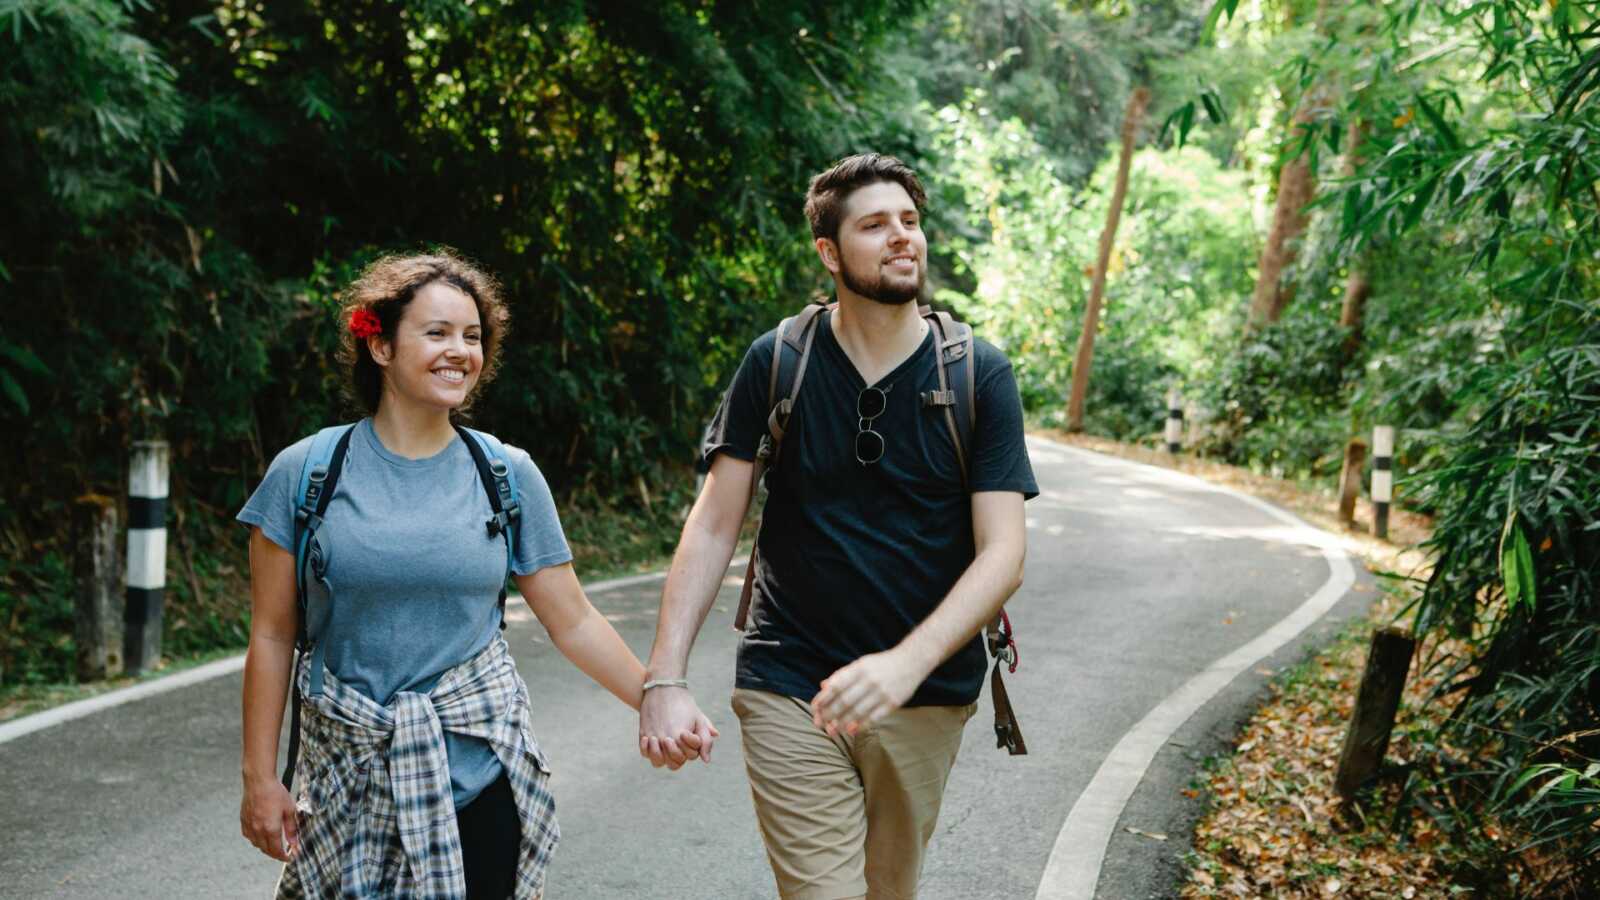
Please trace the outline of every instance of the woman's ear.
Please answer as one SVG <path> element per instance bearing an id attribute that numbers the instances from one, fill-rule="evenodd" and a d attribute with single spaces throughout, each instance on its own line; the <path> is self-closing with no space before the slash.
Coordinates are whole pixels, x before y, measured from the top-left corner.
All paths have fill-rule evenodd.
<path id="1" fill-rule="evenodd" d="M 381 367 L 385 367 L 390 363 L 392 351 L 392 345 L 380 335 L 376 335 L 365 338 L 370 355 L 375 363 Z"/>

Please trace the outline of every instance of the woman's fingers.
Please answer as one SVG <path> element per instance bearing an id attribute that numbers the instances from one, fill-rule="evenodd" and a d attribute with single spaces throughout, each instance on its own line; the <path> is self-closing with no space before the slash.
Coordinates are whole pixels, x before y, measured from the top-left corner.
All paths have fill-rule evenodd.
<path id="1" fill-rule="evenodd" d="M 699 740 L 699 755 L 701 760 L 706 763 L 710 763 L 710 755 L 714 740 L 717 734 L 709 719 L 701 714 L 696 723 L 695 737 Z"/>
<path id="2" fill-rule="evenodd" d="M 296 808 L 291 804 L 283 813 L 282 821 L 283 825 L 282 842 L 286 858 L 292 858 L 297 852 L 299 848 L 298 819 Z"/>

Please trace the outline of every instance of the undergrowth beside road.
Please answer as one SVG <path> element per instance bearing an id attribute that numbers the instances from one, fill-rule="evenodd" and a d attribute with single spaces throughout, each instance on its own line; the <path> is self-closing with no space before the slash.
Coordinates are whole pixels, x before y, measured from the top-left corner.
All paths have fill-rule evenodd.
<path id="1" fill-rule="evenodd" d="M 169 527 L 162 663 L 142 678 L 124 677 L 81 683 L 75 678 L 71 562 L 51 553 L 40 566 L 0 566 L 0 623 L 9 623 L 0 635 L 0 722 L 167 674 L 243 650 L 247 643 L 250 611 L 246 531 L 232 519 L 232 512 L 198 504 L 175 493 Z M 673 472 L 670 483 L 652 488 L 640 483 L 628 497 L 608 502 L 581 491 L 557 504 L 579 577 L 588 582 L 664 568 L 678 540 L 682 522 L 693 499 L 693 474 L 687 469 Z M 24 594 L 45 602 L 21 603 Z"/>
<path id="2" fill-rule="evenodd" d="M 1336 521 L 1337 498 L 1328 484 L 1286 481 L 1215 462 L 1088 436 L 1049 432 L 1063 443 L 1185 472 L 1270 501 L 1334 534 L 1386 582 L 1383 595 L 1364 616 L 1354 618 L 1330 644 L 1275 679 L 1270 695 L 1240 731 L 1232 753 L 1208 759 L 1184 793 L 1189 799 L 1204 798 L 1210 808 L 1196 825 L 1192 847 L 1183 856 L 1189 875 L 1177 894 L 1185 900 L 1226 897 L 1317 898 L 1564 898 L 1592 900 L 1576 882 L 1574 861 L 1552 845 L 1535 846 L 1495 818 L 1476 779 L 1474 757 L 1446 734 L 1452 697 L 1436 695 L 1453 661 L 1470 656 L 1460 641 L 1424 641 L 1412 665 L 1381 775 L 1350 811 L 1343 811 L 1333 788 L 1335 771 L 1374 628 L 1409 622 L 1409 606 L 1427 573 L 1425 557 L 1414 548 L 1430 534 L 1429 518 L 1399 508 L 1391 512 L 1390 541 L 1377 540 L 1359 524 L 1371 521 L 1370 504 L 1360 504 L 1356 529 L 1343 529 Z"/>

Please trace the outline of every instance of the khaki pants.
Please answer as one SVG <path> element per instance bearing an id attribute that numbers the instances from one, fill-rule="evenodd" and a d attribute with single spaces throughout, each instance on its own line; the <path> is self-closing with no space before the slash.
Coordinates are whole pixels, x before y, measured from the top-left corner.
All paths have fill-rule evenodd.
<path id="1" fill-rule="evenodd" d="M 841 900 L 865 896 L 874 900 L 911 900 L 915 898 L 926 845 L 934 830 L 948 776 L 960 746 L 963 729 L 977 705 L 902 708 L 852 736 L 829 737 L 812 723 L 810 706 L 797 699 L 763 691 L 735 689 L 731 703 L 740 720 L 745 761 L 759 824 L 781 897 L 787 900 Z"/>

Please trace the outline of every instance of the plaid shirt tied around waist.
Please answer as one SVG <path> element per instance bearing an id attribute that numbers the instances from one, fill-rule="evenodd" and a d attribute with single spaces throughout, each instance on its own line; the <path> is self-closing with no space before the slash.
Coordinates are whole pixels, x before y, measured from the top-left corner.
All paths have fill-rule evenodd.
<path id="1" fill-rule="evenodd" d="M 528 691 L 499 632 L 484 651 L 447 672 L 429 693 L 400 692 L 383 706 L 324 671 L 320 695 L 312 693 L 311 654 L 303 654 L 296 677 L 303 697 L 304 745 L 296 773 L 299 780 L 300 848 L 282 872 L 277 898 L 465 898 L 464 871 L 443 735 L 447 731 L 486 739 L 505 768 L 522 824 L 515 899 L 534 900 L 541 895 L 545 872 L 560 836 L 548 783 L 550 768 L 528 724 Z"/>

